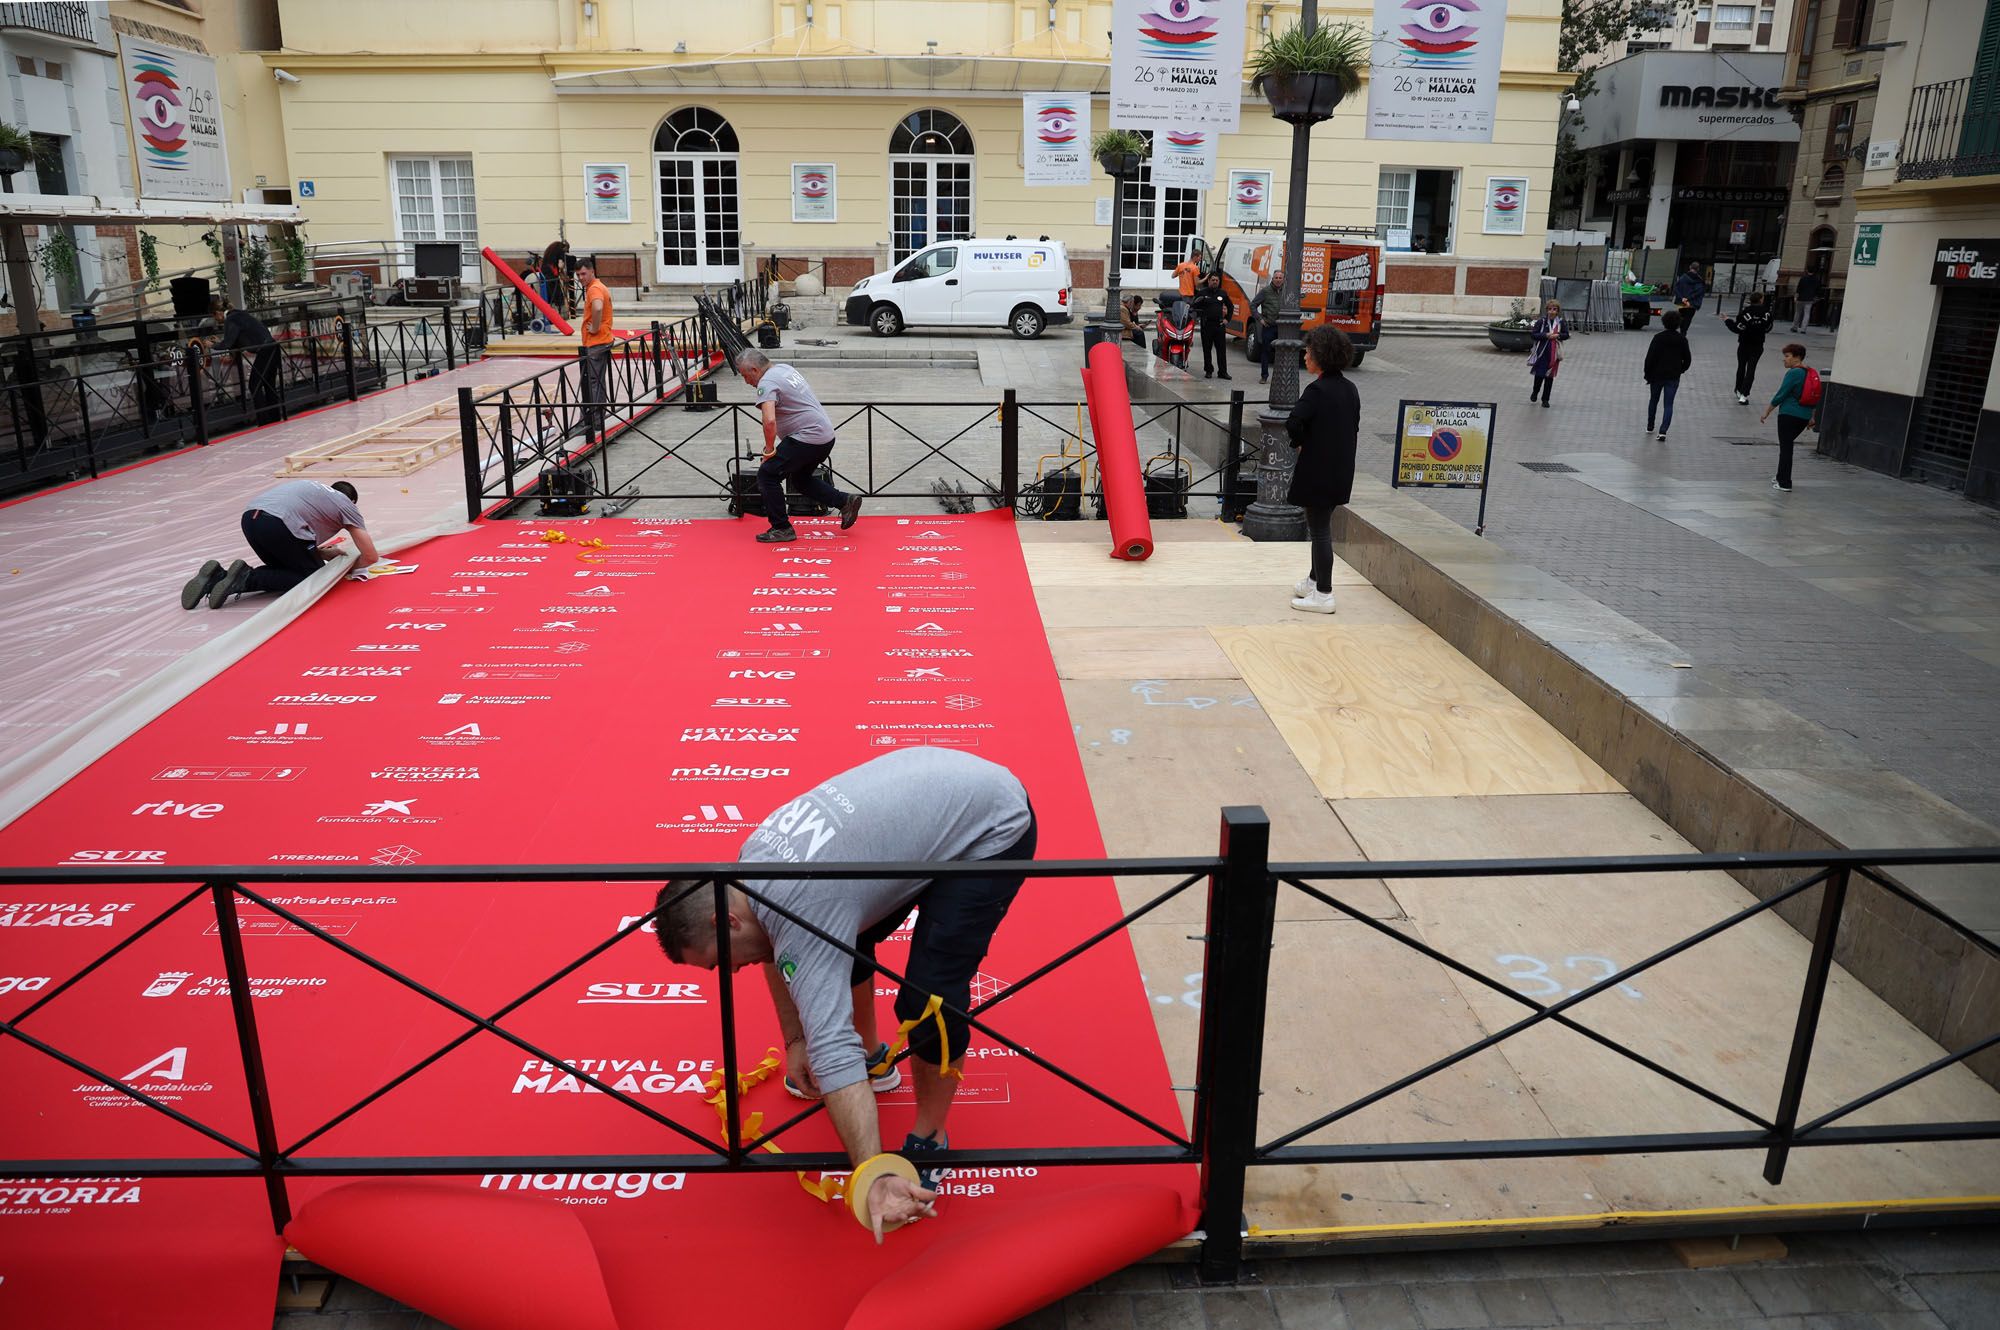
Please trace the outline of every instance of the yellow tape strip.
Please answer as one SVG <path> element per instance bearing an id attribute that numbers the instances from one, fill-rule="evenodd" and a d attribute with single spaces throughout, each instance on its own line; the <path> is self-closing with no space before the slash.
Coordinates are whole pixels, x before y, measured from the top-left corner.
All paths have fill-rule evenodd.
<path id="1" fill-rule="evenodd" d="M 800 1169 L 795 1174 L 803 1190 L 820 1201 L 827 1203 L 844 1200 L 849 1174 L 825 1173 L 816 1182 Z M 758 1064 L 738 1076 L 739 1105 L 742 1097 L 782 1069 L 782 1056 L 776 1047 L 767 1047 L 767 1054 Z M 712 1092 L 704 1101 L 714 1107 L 726 1138 L 727 1126 L 727 1101 L 723 1089 L 725 1072 L 718 1068 L 705 1082 L 705 1088 Z M 741 1129 L 744 1139 L 752 1139 L 760 1134 L 765 1114 L 758 1110 L 742 1119 Z M 783 1150 L 772 1142 L 759 1142 L 758 1147 L 770 1153 L 782 1155 Z"/>
<path id="2" fill-rule="evenodd" d="M 897 1033 L 889 1043 L 883 1058 L 870 1067 L 870 1073 L 879 1075 L 885 1072 L 905 1046 L 912 1031 L 926 1020 L 935 1019 L 939 1033 L 940 1061 L 939 1075 L 962 1080 L 962 1069 L 951 1065 L 947 1027 L 941 1010 L 942 998 L 933 994 L 922 1012 L 916 1017 L 901 1024 Z"/>
<path id="3" fill-rule="evenodd" d="M 539 538 L 543 543 L 560 544 L 572 544 L 578 547 L 576 558 L 581 562 L 590 563 L 602 562 L 602 558 L 594 557 L 596 553 L 609 548 L 608 544 L 603 539 L 594 537 L 581 539 L 574 539 L 559 529 L 546 529 L 539 533 Z"/>
<path id="4" fill-rule="evenodd" d="M 1843 1202 L 1795 1203 L 1650 1211 L 1611 1211 L 1571 1215 L 1435 1221 L 1272 1229 L 1253 1224 L 1247 1229 L 1250 1236 L 1271 1238 L 1354 1235 L 1463 1229 L 1585 1227 L 1695 1219 L 1753 1218 L 1800 1213 L 1851 1213 L 2000 1206 L 2000 1196 L 1965 1196 Z"/>

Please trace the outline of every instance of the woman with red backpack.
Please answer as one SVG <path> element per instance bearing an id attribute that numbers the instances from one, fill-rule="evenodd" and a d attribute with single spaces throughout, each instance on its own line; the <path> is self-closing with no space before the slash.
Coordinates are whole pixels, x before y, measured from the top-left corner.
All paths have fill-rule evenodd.
<path id="1" fill-rule="evenodd" d="M 1782 349 L 1785 372 L 1779 388 L 1760 418 L 1767 421 L 1775 408 L 1779 414 L 1778 433 L 1780 456 L 1773 488 L 1784 493 L 1791 493 L 1793 450 L 1797 438 L 1814 416 L 1822 397 L 1822 384 L 1817 370 L 1805 365 L 1806 347 L 1793 342 Z"/>

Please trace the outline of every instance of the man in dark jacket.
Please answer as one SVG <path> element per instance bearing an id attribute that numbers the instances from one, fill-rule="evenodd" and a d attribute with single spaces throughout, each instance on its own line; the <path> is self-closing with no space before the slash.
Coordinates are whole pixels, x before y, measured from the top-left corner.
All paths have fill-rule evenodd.
<path id="1" fill-rule="evenodd" d="M 1673 407 L 1681 376 L 1691 365 L 1691 351 L 1687 339 L 1680 330 L 1683 316 L 1674 310 L 1662 315 L 1662 331 L 1655 335 L 1647 351 L 1644 367 L 1644 378 L 1650 389 L 1646 431 L 1653 432 L 1660 405 L 1664 399 L 1664 415 L 1659 415 L 1657 442 L 1665 443 L 1673 416 Z"/>
<path id="2" fill-rule="evenodd" d="M 1814 306 L 1822 291 L 1822 281 L 1817 271 L 1809 269 L 1796 282 L 1794 294 L 1794 321 L 1791 330 L 1796 333 L 1806 332 Z"/>
<path id="3" fill-rule="evenodd" d="M 234 351 L 239 355 L 251 353 L 246 385 L 256 408 L 258 425 L 270 423 L 278 418 L 279 376 L 279 350 L 272 335 L 263 323 L 248 311 L 231 308 L 221 297 L 211 300 L 211 312 L 221 334 L 212 347 L 215 352 Z"/>
<path id="4" fill-rule="evenodd" d="M 1684 315 L 1682 327 L 1691 326 L 1693 316 L 1698 313 L 1708 288 L 1701 275 L 1701 265 L 1697 262 L 1688 265 L 1685 271 L 1676 278 L 1671 290 L 1671 296 L 1677 306 L 1682 307 Z"/>
<path id="5" fill-rule="evenodd" d="M 1765 338 L 1772 325 L 1773 321 L 1764 293 L 1753 293 L 1739 315 L 1725 320 L 1725 326 L 1738 337 L 1737 364 L 1735 384 L 1736 399 L 1739 404 L 1747 404 L 1753 385 L 1755 369 L 1764 349 Z"/>
<path id="6" fill-rule="evenodd" d="M 1233 306 L 1224 288 L 1222 274 L 1210 273 L 1198 289 L 1193 301 L 1193 311 L 1199 323 L 1205 377 L 1216 375 L 1225 380 L 1231 378 L 1226 366 L 1227 324 L 1234 313 Z"/>
<path id="7" fill-rule="evenodd" d="M 1257 355 L 1260 366 L 1260 383 L 1268 381 L 1279 312 L 1282 301 L 1283 272 L 1279 269 L 1274 271 L 1269 281 L 1256 297 L 1253 352 Z"/>

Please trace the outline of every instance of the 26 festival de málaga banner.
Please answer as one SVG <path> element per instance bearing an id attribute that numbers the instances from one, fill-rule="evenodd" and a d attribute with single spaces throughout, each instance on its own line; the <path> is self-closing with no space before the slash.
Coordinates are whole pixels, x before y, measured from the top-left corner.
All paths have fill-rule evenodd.
<path id="1" fill-rule="evenodd" d="M 1023 100 L 1023 149 L 1024 183 L 1028 186 L 1057 186 L 1088 185 L 1091 180 L 1091 97 L 1087 94 L 1028 94 Z"/>
<path id="2" fill-rule="evenodd" d="M 1379 64 L 1370 72 L 1367 138 L 1485 143 L 1492 141 L 1508 0 L 1375 0 L 1374 26 Z"/>
<path id="3" fill-rule="evenodd" d="M 215 62 L 206 54 L 120 32 L 121 67 L 133 130 L 139 197 L 160 200 L 229 201 L 231 193 Z"/>
<path id="4" fill-rule="evenodd" d="M 1151 182 L 1155 187 L 1206 190 L 1213 185 L 1216 167 L 1216 133 L 1198 129 L 1176 128 L 1155 134 L 1151 168 Z"/>
<path id="5" fill-rule="evenodd" d="M 1110 92 L 1110 124 L 1114 127 L 1164 131 L 1175 128 L 1233 132 L 1238 129 L 1242 96 L 1247 6 L 1239 0 L 1114 0 Z"/>

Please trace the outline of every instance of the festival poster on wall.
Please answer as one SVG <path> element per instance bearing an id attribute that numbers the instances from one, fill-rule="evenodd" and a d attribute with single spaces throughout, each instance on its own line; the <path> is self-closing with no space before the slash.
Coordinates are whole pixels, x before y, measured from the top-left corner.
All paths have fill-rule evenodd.
<path id="1" fill-rule="evenodd" d="M 1114 0 L 1110 95 L 1110 123 L 1113 127 L 1164 130 L 1190 127 L 1229 132 L 1238 130 L 1243 84 L 1247 7 L 1238 0 Z"/>
<path id="2" fill-rule="evenodd" d="M 1506 13 L 1506 0 L 1485 0 L 1478 8 L 1446 1 L 1416 5 L 1407 0 L 1375 0 L 1374 31 L 1392 54 L 1370 72 L 1367 138 L 1480 143 L 1492 141 Z"/>
<path id="3" fill-rule="evenodd" d="M 1528 181 L 1525 177 L 1487 177 L 1483 232 L 1487 234 L 1524 235 L 1526 229 Z"/>
<path id="4" fill-rule="evenodd" d="M 1229 172 L 1227 225 L 1237 227 L 1250 223 L 1261 223 L 1270 221 L 1270 201 L 1273 173 L 1268 170 L 1233 169 Z"/>
<path id="5" fill-rule="evenodd" d="M 1216 134 L 1205 130 L 1178 128 L 1155 135 L 1151 169 L 1151 181 L 1154 186 L 1206 190 L 1212 186 L 1215 172 L 1215 150 Z"/>
<path id="6" fill-rule="evenodd" d="M 159 200 L 228 201 L 232 199 L 215 61 L 203 53 L 125 33 L 118 34 L 127 102 L 132 119 L 139 197 Z"/>
<path id="7" fill-rule="evenodd" d="M 1088 185 L 1091 180 L 1091 103 L 1088 95 L 1030 94 L 1023 99 L 1023 160 L 1025 184 L 1032 187 Z"/>
<path id="8" fill-rule="evenodd" d="M 797 222 L 833 222 L 837 220 L 837 169 L 834 163 L 792 163 L 792 221 Z"/>
<path id="9" fill-rule="evenodd" d="M 626 164 L 597 163 L 584 165 L 585 194 L 585 222 L 590 223 L 628 223 L 631 219 L 628 168 Z"/>

